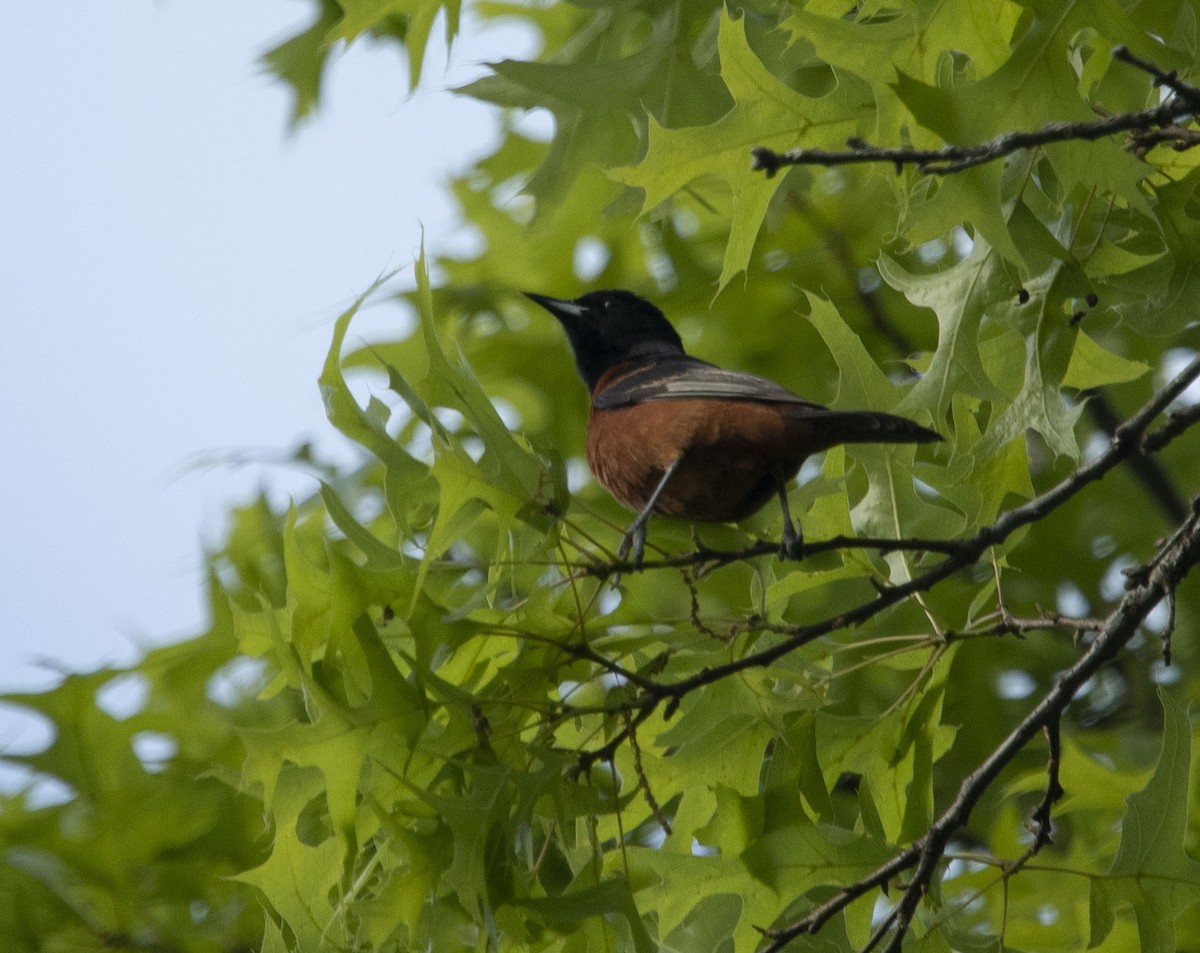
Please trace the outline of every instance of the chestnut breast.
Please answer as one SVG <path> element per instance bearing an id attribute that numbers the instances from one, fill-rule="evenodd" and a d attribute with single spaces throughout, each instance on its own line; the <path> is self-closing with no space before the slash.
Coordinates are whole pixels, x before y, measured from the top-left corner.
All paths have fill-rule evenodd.
<path id="1" fill-rule="evenodd" d="M 589 416 L 587 450 L 589 466 L 599 482 L 622 504 L 637 512 L 643 508 L 674 459 L 681 463 L 655 504 L 654 513 L 701 522 L 736 522 L 754 513 L 776 494 L 777 486 L 793 478 L 808 455 L 830 445 L 818 436 L 815 425 L 801 416 L 787 414 L 779 404 L 703 398 L 651 401 L 608 409 L 592 409 Z"/>

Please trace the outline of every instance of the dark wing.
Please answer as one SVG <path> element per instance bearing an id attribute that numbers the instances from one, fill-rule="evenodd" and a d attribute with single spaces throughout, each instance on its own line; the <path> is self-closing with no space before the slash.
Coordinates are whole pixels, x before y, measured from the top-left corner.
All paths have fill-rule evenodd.
<path id="1" fill-rule="evenodd" d="M 819 405 L 806 401 L 775 382 L 750 374 L 723 369 L 697 359 L 685 357 L 681 359 L 659 359 L 656 363 L 632 371 L 620 377 L 594 397 L 593 404 L 596 409 L 607 409 L 650 401 L 686 399 L 711 399 L 742 400 L 786 404 L 813 410 L 825 410 Z"/>

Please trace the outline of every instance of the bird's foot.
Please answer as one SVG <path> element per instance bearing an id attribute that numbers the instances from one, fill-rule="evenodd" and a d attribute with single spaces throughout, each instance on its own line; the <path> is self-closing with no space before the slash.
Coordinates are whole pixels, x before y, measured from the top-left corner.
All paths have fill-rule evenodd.
<path id="1" fill-rule="evenodd" d="M 618 549 L 617 555 L 620 562 L 624 562 L 628 559 L 634 571 L 640 569 L 643 561 L 646 538 L 646 526 L 644 520 L 636 519 L 624 535 Z"/>
<path id="2" fill-rule="evenodd" d="M 785 519 L 784 526 L 779 552 L 779 560 L 785 560 L 801 561 L 804 557 L 804 546 L 803 533 L 798 525 L 793 525 L 790 519 Z"/>

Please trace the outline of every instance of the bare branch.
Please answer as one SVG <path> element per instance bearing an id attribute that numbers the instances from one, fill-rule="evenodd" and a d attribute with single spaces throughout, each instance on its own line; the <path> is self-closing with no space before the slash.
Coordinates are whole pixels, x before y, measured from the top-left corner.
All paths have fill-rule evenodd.
<path id="1" fill-rule="evenodd" d="M 1114 59 L 1133 66 L 1146 72 L 1153 77 L 1155 86 L 1163 86 L 1169 89 L 1178 97 L 1186 102 L 1195 110 L 1200 110 L 1200 88 L 1179 81 L 1175 71 L 1165 72 L 1154 64 L 1135 55 L 1123 44 L 1114 49 L 1112 55 Z"/>
<path id="2" fill-rule="evenodd" d="M 609 741 L 599 748 L 578 752 L 577 763 L 568 775 L 575 776 L 588 773 L 594 764 L 604 761 L 612 761 L 616 752 L 629 738 L 630 734 L 653 713 L 653 707 L 644 707 L 634 715 L 626 721 L 626 726 L 612 737 Z"/>
<path id="3" fill-rule="evenodd" d="M 629 573 L 659 569 L 693 567 L 706 572 L 718 567 L 765 555 L 777 555 L 780 543 L 763 540 L 738 550 L 719 550 L 701 546 L 691 553 L 657 559 L 646 559 L 636 566 L 630 561 L 594 562 L 572 562 L 563 564 L 566 569 L 599 578 L 624 575 Z M 914 538 L 897 539 L 874 537 L 837 536 L 829 539 L 804 543 L 804 557 L 808 557 L 827 552 L 846 549 L 872 549 L 884 554 L 901 551 L 951 554 L 959 551 L 962 544 L 954 540 Z"/>
<path id="4" fill-rule="evenodd" d="M 1060 782 L 1061 749 L 1060 720 L 1061 712 L 1055 712 L 1052 718 L 1042 727 L 1046 736 L 1048 750 L 1047 769 L 1047 783 L 1042 800 L 1034 810 L 1032 818 L 1034 825 L 1034 841 L 1022 860 L 1021 864 L 1034 855 L 1043 847 L 1052 842 L 1052 824 L 1051 813 L 1053 806 L 1065 793 Z"/>
<path id="5" fill-rule="evenodd" d="M 627 735 L 634 760 L 634 767 L 643 795 L 655 818 L 664 832 L 668 837 L 672 832 L 672 826 L 654 795 L 648 778 L 643 767 L 641 749 L 637 739 L 637 734 L 630 715 L 626 710 L 624 717 Z"/>
<path id="6" fill-rule="evenodd" d="M 866 540 L 841 537 L 814 545 L 829 549 L 856 544 L 879 548 L 933 549 L 950 554 L 941 563 L 899 585 L 883 588 L 876 598 L 820 622 L 778 630 L 787 636 L 773 646 L 706 669 L 673 683 L 660 683 L 616 665 L 586 646 L 563 646 L 570 654 L 599 664 L 635 685 L 640 693 L 612 711 L 638 709 L 634 724 L 639 724 L 665 701 L 664 717 L 670 717 L 687 694 L 736 673 L 766 666 L 829 633 L 860 624 L 915 593 L 924 592 L 981 558 L 986 550 L 1008 538 L 1013 532 L 1046 516 L 1143 447 L 1145 433 L 1155 418 L 1200 375 L 1200 356 L 1196 357 L 1170 382 L 1130 418 L 1114 430 L 1107 449 L 1040 496 L 1002 514 L 1000 518 L 971 537 L 959 541 Z M 643 567 L 689 565 L 711 561 L 723 562 L 777 551 L 772 544 L 760 543 L 743 551 L 727 553 L 703 552 L 647 564 Z M 610 759 L 617 747 L 628 739 L 628 729 L 621 731 L 600 748 L 579 753 L 579 767 L 584 770 L 597 761 Z M 1095 630 L 1094 620 L 1073 620 L 1068 617 L 1049 617 L 1059 625 L 1080 631 Z M 1168 424 L 1159 429 L 1161 447 L 1185 428 Z M 627 568 L 622 563 L 594 567 L 598 576 Z M 1130 585 L 1138 583 L 1137 572 L 1151 573 L 1154 563 L 1130 573 Z"/>
<path id="7" fill-rule="evenodd" d="M 1200 419 L 1200 405 L 1193 405 L 1169 414 L 1164 424 L 1153 432 L 1145 433 L 1150 422 L 1200 375 L 1196 359 L 1132 418 L 1119 427 L 1110 412 L 1100 423 L 1111 439 L 1108 451 L 1067 478 L 1060 486 L 1021 507 L 1007 512 L 997 523 L 964 540 L 836 536 L 825 540 L 804 541 L 805 558 L 827 552 L 851 549 L 871 549 L 883 554 L 898 552 L 938 553 L 961 559 L 975 552 L 962 565 L 974 562 L 985 548 L 998 542 L 1020 526 L 1040 518 L 1088 483 L 1098 479 L 1122 461 L 1145 461 L 1148 454 L 1159 451 Z M 559 563 L 568 571 L 603 579 L 641 571 L 692 567 L 702 572 L 764 555 L 776 555 L 780 544 L 762 540 L 737 550 L 718 550 L 699 545 L 693 552 L 643 561 L 638 567 L 628 561 L 580 561 Z M 1181 520 L 1188 506 L 1172 492 L 1173 499 L 1160 501 L 1165 511 Z M 1153 474 L 1140 475 L 1150 488 L 1158 485 Z M 1156 471 L 1169 487 L 1169 480 L 1160 468 L 1150 467 L 1146 471 Z M 992 539 L 980 549 L 979 542 L 986 535 Z M 1005 525 L 1005 520 L 1020 520 L 1012 526 Z M 1141 442 L 1128 443 L 1136 433 Z M 927 588 L 923 585 L 904 593 Z"/>
<path id="8" fill-rule="evenodd" d="M 1147 434 L 1142 442 L 1142 448 L 1144 452 L 1154 452 L 1160 449 L 1181 433 L 1200 421 L 1200 404 L 1194 404 L 1168 414 L 1164 424 L 1154 431 Z"/>
<path id="9" fill-rule="evenodd" d="M 772 177 L 784 166 L 799 165 L 833 166 L 866 163 L 889 163 L 900 173 L 905 166 L 914 166 L 922 173 L 940 175 L 955 173 L 1005 157 L 1015 152 L 1068 141 L 1092 141 L 1126 132 L 1133 133 L 1134 150 L 1171 139 L 1177 149 L 1189 148 L 1200 142 L 1196 132 L 1178 126 L 1176 122 L 1200 110 L 1200 89 L 1181 82 L 1176 77 L 1135 56 L 1122 46 L 1113 52 L 1114 58 L 1144 70 L 1154 77 L 1155 84 L 1169 88 L 1174 95 L 1155 107 L 1086 121 L 1056 121 L 1034 130 L 1008 132 L 981 144 L 965 146 L 953 145 L 931 150 L 873 146 L 856 137 L 847 140 L 848 152 L 819 149 L 795 149 L 780 153 L 765 147 L 753 147 L 751 168 Z M 1167 129 L 1177 130 L 1178 135 L 1168 136 Z"/>
<path id="10" fill-rule="evenodd" d="M 1056 629 L 1064 629 L 1073 633 L 1077 640 L 1083 633 L 1100 631 L 1105 620 L 1092 617 L 1082 617 L 1070 616 L 1054 612 L 1041 611 L 1037 616 L 1027 618 L 1014 616 L 1002 608 L 996 621 L 990 624 L 971 628 L 964 631 L 951 631 L 944 634 L 947 639 L 968 635 L 998 635 L 1009 634 L 1023 637 L 1026 633 Z"/>
<path id="11" fill-rule="evenodd" d="M 1129 136 L 1131 151 L 1141 159 L 1157 145 L 1169 145 L 1174 151 L 1183 152 L 1200 145 L 1200 130 L 1186 128 L 1177 124 L 1172 124 L 1161 128 L 1132 131 Z"/>

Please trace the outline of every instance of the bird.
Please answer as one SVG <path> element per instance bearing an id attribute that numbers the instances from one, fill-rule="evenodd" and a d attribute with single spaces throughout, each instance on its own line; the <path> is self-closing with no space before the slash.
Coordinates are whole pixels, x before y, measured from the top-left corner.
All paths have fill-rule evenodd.
<path id="1" fill-rule="evenodd" d="M 808 456 L 844 443 L 930 443 L 942 440 L 941 435 L 906 418 L 880 412 L 834 410 L 809 401 L 773 381 L 752 374 L 722 368 L 687 354 L 677 332 L 658 307 L 628 290 L 597 290 L 569 300 L 523 291 L 524 295 L 554 316 L 565 330 L 577 370 L 590 394 L 586 446 L 588 466 L 597 480 L 619 503 L 637 514 L 618 548 L 618 558 L 639 569 L 643 563 L 647 523 L 651 514 L 699 523 L 734 523 L 753 515 L 775 496 L 784 515 L 780 559 L 802 559 L 804 537 L 790 515 L 786 488 Z"/>

